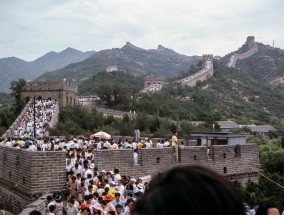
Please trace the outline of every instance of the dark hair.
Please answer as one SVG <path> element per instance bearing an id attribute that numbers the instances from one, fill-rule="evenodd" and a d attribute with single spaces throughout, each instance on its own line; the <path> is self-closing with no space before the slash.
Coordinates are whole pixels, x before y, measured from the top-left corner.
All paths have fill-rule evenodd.
<path id="1" fill-rule="evenodd" d="M 29 215 L 41 215 L 41 212 L 37 211 L 38 210 L 34 210 L 30 212 Z"/>
<path id="2" fill-rule="evenodd" d="M 134 203 L 134 200 L 132 199 L 127 199 L 126 204 L 127 205 L 132 202 Z M 158 214 L 158 213 L 157 212 L 157 214 Z"/>
<path id="3" fill-rule="evenodd" d="M 120 204 L 118 204 L 114 207 L 117 208 L 122 208 L 122 205 Z"/>
<path id="4" fill-rule="evenodd" d="M 226 214 L 235 215 L 245 215 L 245 209 L 241 199 L 237 194 L 233 186 L 230 181 L 214 172 L 204 167 L 196 166 L 183 166 L 174 168 L 162 174 L 151 182 L 149 190 L 147 190 L 140 200 L 138 200 L 133 209 L 133 214 L 142 215 L 148 215 L 161 214 L 166 215 L 179 214 L 185 211 L 189 214 L 194 215 L 205 215 L 209 214 L 228 215 Z"/>
<path id="5" fill-rule="evenodd" d="M 120 197 L 122 195 L 118 192 L 116 192 L 115 195 L 115 197 L 118 196 Z"/>
<path id="6" fill-rule="evenodd" d="M 119 173 L 119 170 L 118 169 L 114 169 L 114 173 L 117 174 Z"/>
<path id="7" fill-rule="evenodd" d="M 116 214 L 115 211 L 109 211 L 108 214 L 111 215 L 115 215 Z"/>
<path id="8" fill-rule="evenodd" d="M 75 203 L 74 198 L 73 200 L 72 198 L 67 201 L 73 204 Z"/>
<path id="9" fill-rule="evenodd" d="M 271 208 L 276 208 L 277 210 L 276 206 L 269 204 L 264 203 L 260 203 L 259 206 L 259 207 L 256 212 L 255 215 L 266 215 L 268 214 L 268 210 Z"/>
<path id="10" fill-rule="evenodd" d="M 53 212 L 56 208 L 56 206 L 54 205 L 50 205 L 48 209 L 49 209 L 50 212 Z"/>

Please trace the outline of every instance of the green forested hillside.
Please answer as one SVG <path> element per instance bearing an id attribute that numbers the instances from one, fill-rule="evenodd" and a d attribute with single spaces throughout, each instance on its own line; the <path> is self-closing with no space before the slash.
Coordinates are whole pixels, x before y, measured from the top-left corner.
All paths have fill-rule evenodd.
<path id="1" fill-rule="evenodd" d="M 284 86 L 273 86 L 258 79 L 247 73 L 242 73 L 237 69 L 229 68 L 217 62 L 214 62 L 214 76 L 203 83 L 198 83 L 196 87 L 182 87 L 178 85 L 170 83 L 166 84 L 162 90 L 153 94 L 145 94 L 135 95 L 139 99 L 131 100 L 122 100 L 115 104 L 105 102 L 111 108 L 118 108 L 122 107 L 152 115 L 169 118 L 176 120 L 209 121 L 225 120 L 230 119 L 242 124 L 250 123 L 279 125 L 280 121 L 284 113 Z M 117 73 L 103 73 L 98 76 L 96 76 L 80 85 L 79 90 L 85 95 L 93 89 L 97 89 L 104 102 L 104 94 L 107 91 L 100 89 L 104 82 L 103 80 L 109 80 L 110 87 L 119 83 L 127 89 L 125 92 L 130 93 L 132 86 L 141 86 L 143 82 L 140 78 L 135 78 L 132 76 L 124 75 Z M 123 96 L 130 96 L 131 94 L 126 94 Z M 113 92 L 108 92 L 111 96 Z M 135 93 L 139 93 L 136 89 Z"/>
<path id="2" fill-rule="evenodd" d="M 117 71 L 109 73 L 105 72 L 100 72 L 91 78 L 80 83 L 78 87 L 79 95 L 98 95 L 98 91 L 102 86 L 110 88 L 115 85 L 124 86 L 129 88 L 133 88 L 139 90 L 143 89 L 144 81 L 144 76 L 134 76 L 126 72 L 120 71 Z"/>

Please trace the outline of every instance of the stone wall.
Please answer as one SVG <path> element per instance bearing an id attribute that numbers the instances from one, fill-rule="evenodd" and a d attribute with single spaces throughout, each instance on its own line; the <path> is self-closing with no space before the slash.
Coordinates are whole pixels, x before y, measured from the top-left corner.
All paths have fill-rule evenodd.
<path id="1" fill-rule="evenodd" d="M 209 155 L 207 153 L 207 148 L 203 146 L 197 146 L 185 147 L 180 150 L 180 163 L 174 163 L 173 148 L 165 148 L 159 149 L 155 148 L 145 149 L 139 149 L 139 155 L 138 164 L 134 165 L 132 150 L 103 150 L 95 152 L 95 163 L 99 171 L 104 170 L 109 171 L 118 168 L 121 174 L 138 178 L 149 175 L 153 176 L 177 165 L 201 165 L 209 168 L 231 179 L 237 179 L 243 183 L 249 179 L 256 181 L 258 180 L 259 162 L 259 154 L 257 145 L 253 144 L 247 144 L 238 146 L 240 150 L 237 157 L 235 153 L 236 146 L 232 145 L 217 145 L 211 147 Z M 26 214 L 33 209 L 43 210 L 44 206 L 44 194 L 64 191 L 66 187 L 65 156 L 65 152 L 34 152 L 18 149 L 4 147 L 0 146 L 0 208 L 11 212 L 18 215 L 24 209 L 22 214 Z"/>
<path id="2" fill-rule="evenodd" d="M 66 175 L 65 152 L 33 152 L 25 150 L 0 146 L 0 179 L 1 183 L 0 188 L 0 208 L 4 209 L 18 215 L 21 210 L 22 210 L 30 203 L 46 193 L 60 192 L 65 190 L 66 182 Z"/>
<path id="3" fill-rule="evenodd" d="M 180 150 L 181 165 L 193 164 L 206 166 L 225 176 L 229 177 L 231 179 L 237 179 L 246 180 L 249 178 L 255 181 L 258 179 L 258 174 L 252 168 L 259 170 L 259 155 L 257 146 L 254 144 L 247 144 L 245 145 L 240 145 L 240 157 L 235 157 L 235 146 L 212 146 L 210 158 L 207 155 L 207 148 L 202 146 L 186 147 Z M 139 150 L 139 165 L 134 165 L 132 150 L 109 150 L 97 151 L 95 163 L 99 170 L 104 170 L 109 171 L 114 169 L 112 168 L 118 168 L 123 175 L 129 175 L 133 177 L 139 177 L 147 175 L 153 175 L 166 170 L 176 165 L 174 162 L 173 152 L 173 148 L 165 148 L 161 149 L 143 149 Z M 110 158 L 112 162 L 108 162 Z"/>

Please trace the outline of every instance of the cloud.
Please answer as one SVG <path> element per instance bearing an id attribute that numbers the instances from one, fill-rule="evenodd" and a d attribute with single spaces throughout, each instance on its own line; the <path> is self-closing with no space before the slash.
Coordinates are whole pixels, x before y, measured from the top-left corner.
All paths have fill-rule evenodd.
<path id="1" fill-rule="evenodd" d="M 283 35 L 284 31 L 282 23 L 284 16 L 284 4 L 279 0 L 256 0 L 252 1 L 242 0 L 217 0 L 213 1 L 201 0 L 197 1 L 181 0 L 170 1 L 160 0 L 62 0 L 31 0 L 27 1 L 16 0 L 12 1 L 0 1 L 0 7 L 4 9 L 0 16 L 1 33 L 0 38 L 0 57 L 17 56 L 24 59 L 33 60 L 51 50 L 58 51 L 71 47 L 84 51 L 89 50 L 99 50 L 123 46 L 127 41 L 146 49 L 155 48 L 158 44 L 162 44 L 178 52 L 189 55 L 208 53 L 223 55 L 236 49 L 243 44 L 247 36 L 252 35 L 266 43 L 274 39 L 279 46 L 284 47 Z"/>

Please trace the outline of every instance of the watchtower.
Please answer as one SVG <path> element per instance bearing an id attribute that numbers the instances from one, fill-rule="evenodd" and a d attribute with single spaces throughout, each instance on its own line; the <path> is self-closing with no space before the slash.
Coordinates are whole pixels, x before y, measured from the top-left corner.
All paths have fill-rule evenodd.
<path id="1" fill-rule="evenodd" d="M 59 81 L 41 82 L 27 82 L 25 86 L 23 88 L 22 98 L 28 100 L 31 98 L 36 97 L 36 99 L 53 99 L 57 101 L 58 101 L 59 107 L 64 107 L 68 105 L 73 105 L 77 103 L 78 99 L 78 86 L 75 84 L 69 81 L 63 80 Z"/>
<path id="2" fill-rule="evenodd" d="M 255 37 L 253 36 L 248 36 L 245 44 L 246 46 L 247 44 L 248 48 L 251 48 L 255 46 Z"/>

